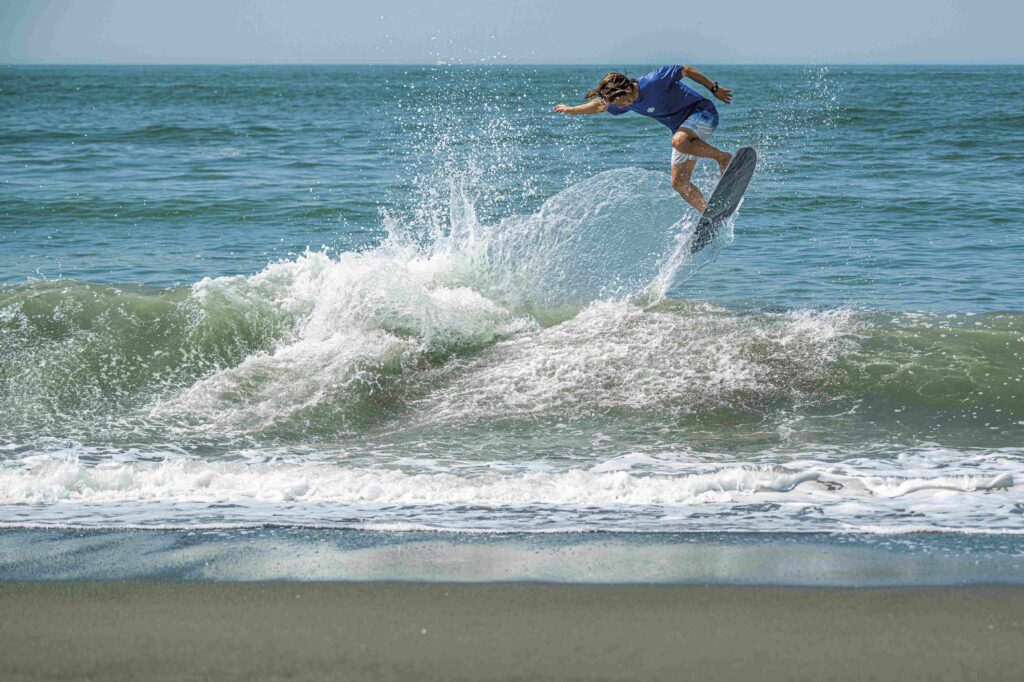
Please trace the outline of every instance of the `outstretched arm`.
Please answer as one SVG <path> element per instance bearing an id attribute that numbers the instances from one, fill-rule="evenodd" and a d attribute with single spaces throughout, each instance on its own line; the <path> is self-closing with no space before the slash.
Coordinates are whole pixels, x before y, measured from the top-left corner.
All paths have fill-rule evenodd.
<path id="1" fill-rule="evenodd" d="M 729 89 L 719 86 L 715 90 L 715 84 L 704 75 L 692 67 L 688 66 L 683 66 L 683 76 L 693 80 L 707 89 L 712 92 L 715 97 L 726 103 L 731 103 L 732 95 Z"/>
<path id="2" fill-rule="evenodd" d="M 607 103 L 600 99 L 593 99 L 583 104 L 576 106 L 571 106 L 559 104 L 554 107 L 554 111 L 558 113 L 568 114 L 572 115 L 601 113 L 607 109 Z"/>

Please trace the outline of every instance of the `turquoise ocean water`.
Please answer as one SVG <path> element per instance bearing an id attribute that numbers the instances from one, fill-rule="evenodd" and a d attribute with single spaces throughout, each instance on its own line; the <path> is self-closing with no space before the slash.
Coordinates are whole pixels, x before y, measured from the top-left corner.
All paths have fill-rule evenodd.
<path id="1" fill-rule="evenodd" d="M 696 216 L 668 186 L 668 130 L 641 116 L 559 116 L 550 107 L 579 98 L 607 70 L 599 67 L 39 67 L 0 68 L 0 524 L 9 528 L 217 528 L 279 526 L 391 530 L 832 533 L 1024 533 L 1024 70 L 1020 67 L 706 67 L 706 72 L 735 92 L 712 141 L 726 148 L 757 147 L 761 163 L 739 212 L 713 246 L 692 260 L 686 243 Z M 709 161 L 694 176 L 706 193 L 716 181 Z"/>

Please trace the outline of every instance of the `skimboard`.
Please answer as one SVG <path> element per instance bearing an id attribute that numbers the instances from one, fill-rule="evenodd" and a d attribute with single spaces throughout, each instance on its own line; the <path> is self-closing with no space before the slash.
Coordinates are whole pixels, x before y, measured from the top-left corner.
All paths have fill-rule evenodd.
<path id="1" fill-rule="evenodd" d="M 737 209 L 754 172 L 757 158 L 755 150 L 750 147 L 744 147 L 737 151 L 719 181 L 694 231 L 690 249 L 691 253 L 697 253 L 713 240 L 722 222 L 734 213 Z"/>

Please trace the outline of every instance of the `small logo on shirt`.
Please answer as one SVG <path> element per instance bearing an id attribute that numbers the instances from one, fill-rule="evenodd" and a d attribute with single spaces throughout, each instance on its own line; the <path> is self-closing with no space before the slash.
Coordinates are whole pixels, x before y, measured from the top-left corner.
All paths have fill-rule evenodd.
<path id="1" fill-rule="evenodd" d="M 647 109 L 648 114 L 649 113 L 654 113 L 655 111 L 655 107 L 651 107 Z"/>

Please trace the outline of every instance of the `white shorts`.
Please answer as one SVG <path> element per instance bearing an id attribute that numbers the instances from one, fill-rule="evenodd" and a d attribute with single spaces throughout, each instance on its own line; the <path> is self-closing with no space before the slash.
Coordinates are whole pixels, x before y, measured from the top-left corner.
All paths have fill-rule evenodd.
<path id="1" fill-rule="evenodd" d="M 701 140 L 705 140 L 710 137 L 717 127 L 719 120 L 717 110 L 711 106 L 697 110 L 686 119 L 679 127 L 693 130 Z M 690 154 L 685 154 L 678 151 L 673 146 L 671 161 L 672 166 L 679 165 L 691 160 L 698 158 Z"/>

